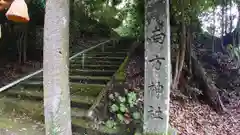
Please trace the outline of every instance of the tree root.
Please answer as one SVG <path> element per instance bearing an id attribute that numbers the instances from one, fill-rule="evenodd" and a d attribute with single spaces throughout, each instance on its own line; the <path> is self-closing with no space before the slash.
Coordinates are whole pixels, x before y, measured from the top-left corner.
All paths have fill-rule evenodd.
<path id="1" fill-rule="evenodd" d="M 219 94 L 219 90 L 215 85 L 211 78 L 207 76 L 204 70 L 204 69 L 201 64 L 197 59 L 192 56 L 191 58 L 192 62 L 193 76 L 194 80 L 196 80 L 200 89 L 201 89 L 203 94 L 204 98 L 209 105 L 217 112 L 226 112 L 227 110 L 223 104 L 221 98 Z"/>

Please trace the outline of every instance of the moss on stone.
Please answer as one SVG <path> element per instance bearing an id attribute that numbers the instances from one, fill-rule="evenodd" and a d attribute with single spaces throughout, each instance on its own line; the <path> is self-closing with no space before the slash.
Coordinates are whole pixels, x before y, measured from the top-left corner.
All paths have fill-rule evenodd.
<path id="1" fill-rule="evenodd" d="M 86 61 L 84 61 L 84 64 L 94 63 L 92 62 L 96 63 L 103 64 L 121 64 L 122 61 L 118 60 L 114 60 L 104 59 L 106 60 L 102 59 L 104 60 L 99 59 L 101 60 L 89 59 Z M 70 66 L 75 65 L 81 65 L 82 63 L 82 61 L 80 60 L 73 60 L 75 61 L 71 61 L 75 63 L 71 63 Z"/>
<path id="2" fill-rule="evenodd" d="M 126 76 L 125 69 L 124 71 L 126 64 L 127 66 L 127 62 L 129 58 L 127 56 L 124 60 L 124 61 L 120 66 L 116 73 L 115 78 L 116 76 L 116 80 L 121 82 L 125 80 Z"/>
<path id="3" fill-rule="evenodd" d="M 26 101 L 13 98 L 1 98 L 0 101 L 1 102 L 0 106 L 5 113 L 13 113 L 13 112 L 19 115 L 26 115 L 34 120 L 36 120 L 40 122 L 42 122 L 44 121 L 44 117 L 43 112 L 44 114 L 43 102 L 31 101 Z M 99 125 L 93 121 L 82 118 L 86 113 L 87 111 L 82 109 L 74 108 L 72 108 L 72 124 L 78 127 L 80 127 L 86 129 L 93 129 L 94 126 L 98 125 L 99 127 L 99 128 L 95 130 L 104 133 L 116 133 L 119 131 L 116 129 L 110 129 L 103 125 Z"/>
<path id="4" fill-rule="evenodd" d="M 30 119 L 25 117 L 18 117 L 14 115 L 14 116 L 10 114 L 1 114 L 0 117 L 0 134 L 3 135 L 17 134 L 18 135 L 35 135 L 33 134 L 40 135 L 44 135 L 44 124 L 42 123 L 37 123 Z"/>
<path id="5" fill-rule="evenodd" d="M 84 96 L 97 96 L 100 92 L 105 86 L 106 85 L 92 84 L 74 84 L 73 82 L 72 86 L 70 83 L 70 93 L 73 94 Z M 25 90 L 32 91 L 43 91 L 43 88 L 39 88 L 39 89 L 28 87 L 30 88 L 26 88 L 19 86 L 18 87 L 14 87 L 13 89 L 7 91 L 21 91 Z"/>
<path id="6" fill-rule="evenodd" d="M 114 129 L 109 128 L 104 125 L 99 125 L 101 124 L 96 123 L 93 121 L 83 119 L 79 118 L 72 118 L 72 124 L 78 127 L 81 127 L 87 129 L 91 129 L 91 131 L 94 127 L 98 126 L 96 127 L 99 127 L 94 130 L 101 132 L 102 133 L 114 134 L 119 132 L 119 129 L 118 128 Z"/>
<path id="7" fill-rule="evenodd" d="M 165 133 L 146 133 L 142 135 L 177 135 L 177 130 L 173 128 L 170 126 L 169 126 L 167 134 Z"/>
<path id="8" fill-rule="evenodd" d="M 25 96 L 33 99 L 35 98 L 39 98 L 43 99 L 43 91 L 30 91 L 27 89 L 23 89 L 25 90 L 18 90 L 20 91 L 14 90 L 5 91 L 7 92 L 4 94 L 11 94 L 18 95 L 20 99 L 22 97 L 20 96 Z M 89 96 L 73 95 L 71 95 L 71 101 L 76 103 L 80 103 L 81 105 L 81 103 L 88 104 L 93 104 L 93 103 L 95 99 L 95 97 Z"/>
<path id="9" fill-rule="evenodd" d="M 73 89 L 84 89 L 89 88 L 90 89 L 103 88 L 105 87 L 105 85 L 99 84 L 86 84 L 74 83 L 70 83 L 70 88 Z"/>
<path id="10" fill-rule="evenodd" d="M 105 64 L 100 64 L 96 65 L 92 64 L 86 64 L 83 66 L 88 67 L 94 67 L 99 68 L 106 67 L 110 67 L 114 68 L 119 67 L 119 65 Z M 70 67 L 74 67 L 72 68 L 77 67 L 75 68 L 80 67 L 83 65 L 70 65 Z M 75 70 L 77 69 L 73 69 L 71 70 Z"/>
<path id="11" fill-rule="evenodd" d="M 72 79 L 82 79 L 97 80 L 106 80 L 110 81 L 111 77 L 105 76 L 88 76 L 74 75 L 70 75 L 69 78 Z M 35 79 L 43 80 L 43 76 L 35 76 L 37 77 L 32 77 Z"/>
<path id="12" fill-rule="evenodd" d="M 19 115 L 26 115 L 34 119 L 40 119 L 38 118 L 42 115 L 43 117 L 43 102 L 39 101 L 34 101 L 26 100 L 28 101 L 17 99 L 18 98 L 2 97 L 0 100 L 1 104 L 0 105 L 3 112 L 7 114 L 11 114 L 13 113 Z"/>

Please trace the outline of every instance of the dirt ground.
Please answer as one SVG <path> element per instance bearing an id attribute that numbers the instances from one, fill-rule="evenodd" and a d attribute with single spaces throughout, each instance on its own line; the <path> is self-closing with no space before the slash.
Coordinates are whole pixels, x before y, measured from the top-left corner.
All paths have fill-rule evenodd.
<path id="1" fill-rule="evenodd" d="M 240 97 L 233 97 L 235 98 L 231 98 L 231 100 L 229 104 L 225 105 L 228 110 L 228 113 L 223 114 L 219 114 L 212 110 L 208 105 L 202 104 L 198 102 L 188 101 L 182 102 L 179 100 L 173 99 L 171 100 L 170 115 L 170 124 L 178 130 L 180 135 L 240 135 Z"/>
<path id="2" fill-rule="evenodd" d="M 3 59 L 0 59 L 0 64 L 1 62 L 0 69 L 0 87 L 9 83 L 21 77 L 37 70 L 41 68 L 42 66 L 41 62 L 35 61 L 27 61 L 25 64 L 21 65 L 16 63 L 18 62 L 9 62 L 5 59 L 1 58 Z"/>

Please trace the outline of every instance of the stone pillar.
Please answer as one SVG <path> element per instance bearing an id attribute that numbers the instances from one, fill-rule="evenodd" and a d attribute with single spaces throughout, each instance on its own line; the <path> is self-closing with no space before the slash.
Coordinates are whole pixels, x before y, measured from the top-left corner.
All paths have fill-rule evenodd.
<path id="1" fill-rule="evenodd" d="M 168 129 L 169 113 L 170 87 L 171 76 L 170 75 L 171 69 L 170 46 L 170 32 L 169 9 L 169 0 L 148 0 L 144 2 L 146 6 L 145 19 L 145 75 L 144 98 L 144 123 L 143 128 L 145 134 L 151 134 L 153 133 L 158 134 L 162 134 L 167 133 Z"/>

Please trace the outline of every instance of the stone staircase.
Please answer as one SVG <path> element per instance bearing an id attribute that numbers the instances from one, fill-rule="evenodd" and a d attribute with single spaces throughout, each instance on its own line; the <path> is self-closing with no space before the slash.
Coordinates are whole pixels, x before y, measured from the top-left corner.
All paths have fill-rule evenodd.
<path id="1" fill-rule="evenodd" d="M 102 47 L 98 47 L 92 50 L 85 53 L 83 59 L 82 55 L 77 57 L 70 61 L 69 78 L 70 82 L 71 106 L 72 120 L 72 124 L 73 132 L 77 135 L 82 135 L 87 134 L 91 135 L 96 134 L 100 135 L 101 134 L 112 134 L 116 131 L 107 128 L 103 126 L 99 126 L 95 128 L 93 126 L 100 125 L 95 122 L 89 119 L 86 116 L 89 109 L 95 102 L 100 92 L 104 89 L 127 55 L 128 47 L 123 45 L 118 45 L 117 47 L 110 45 L 104 45 L 104 52 Z M 44 122 L 43 93 L 43 72 L 34 76 L 29 79 L 23 81 L 11 88 L 0 93 L 0 102 L 5 105 L 3 111 L 6 113 L 10 113 L 14 112 L 18 115 L 26 115 L 34 120 Z"/>

